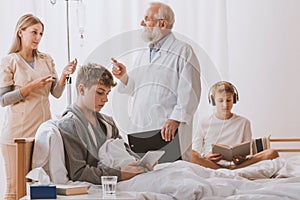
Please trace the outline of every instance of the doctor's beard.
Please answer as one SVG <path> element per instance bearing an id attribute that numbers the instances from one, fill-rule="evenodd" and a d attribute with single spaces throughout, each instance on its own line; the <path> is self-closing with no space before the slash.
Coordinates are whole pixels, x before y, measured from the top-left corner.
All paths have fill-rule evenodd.
<path id="1" fill-rule="evenodd" d="M 142 39 L 146 42 L 151 42 L 153 43 L 159 41 L 164 36 L 162 31 L 161 30 L 158 26 L 154 26 L 151 32 L 148 28 L 144 28 L 141 35 Z"/>

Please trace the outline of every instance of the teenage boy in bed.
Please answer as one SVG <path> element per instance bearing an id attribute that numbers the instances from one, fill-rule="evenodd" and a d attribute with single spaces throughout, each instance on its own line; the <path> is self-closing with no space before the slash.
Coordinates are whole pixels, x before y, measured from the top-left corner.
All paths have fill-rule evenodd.
<path id="1" fill-rule="evenodd" d="M 118 180 L 126 180 L 131 178 L 138 174 L 148 171 L 148 169 L 153 170 L 148 165 L 146 170 L 146 168 L 139 166 L 139 161 L 133 162 L 123 167 L 111 168 L 102 164 L 99 162 L 98 151 L 105 141 L 111 138 L 121 138 L 114 122 L 111 117 L 105 115 L 100 113 L 99 112 L 108 100 L 108 95 L 112 89 L 116 84 L 111 73 L 106 69 L 100 65 L 96 64 L 88 64 L 81 67 L 78 72 L 76 80 L 77 99 L 75 103 L 69 106 L 64 113 L 62 118 L 58 121 L 57 125 L 60 131 L 64 143 L 65 159 L 66 166 L 69 178 L 74 181 L 84 181 L 96 184 L 101 184 L 101 175 L 114 175 L 118 176 Z M 127 152 L 138 159 L 135 153 L 130 150 L 129 146 L 124 143 L 126 147 Z"/>
<path id="2" fill-rule="evenodd" d="M 192 162 L 209 168 L 216 169 L 223 167 L 233 169 L 245 167 L 263 160 L 267 160 L 276 158 L 279 156 L 277 151 L 270 149 L 265 150 L 253 155 L 247 157 L 238 155 L 234 156 L 232 162 L 228 161 L 222 160 L 222 155 L 218 153 L 212 153 L 212 144 L 223 144 L 231 146 L 233 145 L 252 140 L 252 134 L 249 120 L 231 112 L 233 106 L 238 100 L 238 92 L 233 84 L 226 81 L 220 81 L 212 86 L 209 92 L 209 102 L 214 106 L 216 106 L 216 112 L 200 123 L 200 133 L 196 135 L 193 141 Z"/>

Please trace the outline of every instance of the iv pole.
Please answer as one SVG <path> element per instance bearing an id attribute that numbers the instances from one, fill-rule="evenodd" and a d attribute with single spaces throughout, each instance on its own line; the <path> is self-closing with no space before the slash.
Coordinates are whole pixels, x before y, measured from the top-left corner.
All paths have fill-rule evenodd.
<path id="1" fill-rule="evenodd" d="M 69 0 L 65 0 L 66 2 L 66 13 L 67 29 L 67 52 L 68 64 L 70 61 L 70 44 L 69 29 Z M 68 75 L 66 79 L 67 89 L 67 105 L 70 105 L 72 102 L 72 95 L 71 86 L 72 80 L 70 75 Z M 56 4 L 56 0 L 50 0 L 50 2 L 52 5 Z"/>
<path id="2" fill-rule="evenodd" d="M 68 64 L 70 61 L 70 45 L 69 28 L 69 0 L 65 0 L 66 2 L 66 12 L 67 28 L 67 48 Z M 70 75 L 68 75 L 66 79 L 67 89 L 67 105 L 70 105 L 72 102 L 72 92 L 71 88 L 72 90 L 71 83 L 72 85 L 72 80 Z"/>
<path id="3" fill-rule="evenodd" d="M 69 1 L 71 0 L 65 0 L 66 2 L 66 13 L 67 31 L 67 51 L 68 63 L 70 63 L 70 34 L 69 17 Z M 66 78 L 67 92 L 67 103 L 69 106 L 72 102 L 72 89 L 71 85 L 72 83 L 72 79 L 70 75 L 69 74 Z M 50 0 L 50 2 L 52 5 L 56 4 L 56 0 Z M 75 1 L 82 2 L 82 0 L 73 0 Z M 80 37 L 83 38 L 83 35 L 82 32 Z M 82 29 L 82 27 L 80 28 Z M 84 30 L 80 30 L 82 31 Z"/>

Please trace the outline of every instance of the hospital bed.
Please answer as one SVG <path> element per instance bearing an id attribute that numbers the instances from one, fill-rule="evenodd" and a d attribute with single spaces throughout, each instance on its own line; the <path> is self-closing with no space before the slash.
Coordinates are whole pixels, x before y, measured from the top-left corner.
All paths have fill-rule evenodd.
<path id="1" fill-rule="evenodd" d="M 17 175 L 16 188 L 16 195 L 17 199 L 19 199 L 24 196 L 25 196 L 26 192 L 26 182 L 28 181 L 25 176 L 31 169 L 32 154 L 34 145 L 34 138 L 17 138 L 13 141 L 16 143 L 17 151 L 17 157 L 16 155 L 17 160 L 16 164 L 17 166 L 16 177 Z"/>
<path id="2" fill-rule="evenodd" d="M 174 169 L 173 174 L 167 174 L 172 172 L 168 169 L 162 180 L 159 173 L 163 173 L 162 170 L 157 170 L 157 181 L 163 181 L 159 184 L 153 182 L 153 178 L 146 175 L 139 175 L 132 179 L 118 183 L 118 188 L 125 191 L 139 192 L 140 199 L 164 198 L 167 199 L 193 198 L 198 199 L 197 193 L 202 197 L 206 195 L 211 196 L 225 196 L 229 195 L 232 197 L 239 197 L 243 198 L 243 194 L 249 197 L 252 195 L 259 195 L 263 198 L 269 192 L 274 191 L 274 198 L 275 200 L 278 194 L 278 199 L 282 198 L 282 194 L 275 189 L 278 187 L 280 191 L 284 184 L 288 184 L 289 186 L 286 190 L 286 192 L 292 193 L 288 195 L 300 195 L 300 170 L 298 171 L 300 164 L 300 156 L 297 156 L 296 163 L 294 160 L 294 171 L 287 175 L 285 181 L 274 181 L 275 179 L 269 180 L 273 181 L 274 185 L 268 181 L 262 187 L 261 182 L 250 181 L 253 183 L 248 183 L 248 179 L 244 179 L 238 176 L 249 172 L 237 171 L 238 174 L 233 174 L 233 171 L 224 169 L 219 171 L 217 170 L 211 170 L 190 164 L 188 171 L 196 171 L 196 175 L 192 177 L 199 177 L 197 189 L 202 188 L 198 193 L 194 191 L 196 188 L 191 188 L 191 193 L 185 192 L 180 193 L 180 189 L 184 187 L 184 185 L 174 186 L 174 191 L 164 191 L 164 181 L 173 181 L 174 183 L 174 176 L 182 176 L 180 182 L 184 181 L 185 185 L 189 186 L 189 175 L 181 174 L 187 164 L 179 160 L 177 164 L 173 163 L 166 167 Z M 26 180 L 25 175 L 30 171 L 31 167 L 32 154 L 35 140 L 34 138 L 15 138 L 15 142 L 17 146 L 17 199 L 18 199 L 26 195 Z M 219 194 L 223 187 L 222 184 L 228 184 L 234 187 L 241 187 L 241 185 L 246 185 L 246 188 L 240 188 L 234 191 L 242 191 L 245 193 L 239 193 L 231 192 L 234 194 Z M 270 143 L 279 143 L 300 142 L 300 138 L 271 138 Z M 289 149 L 280 147 L 279 152 L 300 152 L 300 148 Z M 248 184 L 255 189 L 254 193 L 251 189 L 249 192 L 249 188 Z M 275 162 L 275 165 L 278 165 L 278 170 L 284 168 Z M 150 184 L 140 184 L 148 180 Z M 192 186 L 195 185 L 195 180 L 191 180 Z M 178 166 L 181 168 L 179 172 L 175 170 Z M 265 166 L 259 167 L 257 168 L 266 168 Z M 154 187 L 151 189 L 146 189 L 152 186 Z M 179 196 L 181 195 L 192 195 L 190 196 Z M 212 190 L 212 193 L 209 193 L 208 190 Z M 247 184 L 241 184 L 243 182 L 247 182 Z M 168 177 L 173 177 L 169 180 Z M 270 166 L 268 163 L 266 167 Z M 255 187 L 260 188 L 256 190 Z M 221 187 L 217 184 L 220 183 Z M 254 183 L 259 185 L 254 185 Z M 261 190 L 261 195 L 259 192 Z"/>

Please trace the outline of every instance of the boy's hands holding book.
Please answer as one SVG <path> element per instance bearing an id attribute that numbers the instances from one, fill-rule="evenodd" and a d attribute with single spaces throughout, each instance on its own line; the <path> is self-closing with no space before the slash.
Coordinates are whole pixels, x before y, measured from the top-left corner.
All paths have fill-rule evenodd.
<path id="1" fill-rule="evenodd" d="M 205 156 L 208 160 L 210 160 L 214 162 L 218 162 L 223 159 L 223 158 L 222 154 L 218 153 L 210 153 Z M 233 161 L 235 165 L 239 165 L 240 164 L 246 160 L 246 156 L 238 155 L 239 154 L 235 155 L 234 155 L 232 159 L 232 161 Z"/>
<path id="2" fill-rule="evenodd" d="M 212 146 L 212 150 L 213 154 L 220 154 L 222 155 L 222 159 L 229 161 L 233 161 L 236 165 L 241 163 L 246 160 L 246 156 L 250 154 L 250 142 L 248 141 L 249 142 L 245 142 L 231 146 L 229 146 L 222 144 L 213 144 Z"/>
<path id="3" fill-rule="evenodd" d="M 218 153 L 209 153 L 204 157 L 207 157 L 205 158 L 214 162 L 217 162 L 223 159 L 223 158 L 222 154 Z"/>
<path id="4" fill-rule="evenodd" d="M 239 165 L 240 164 L 246 160 L 246 156 L 244 156 L 237 154 L 238 155 L 234 155 L 232 161 L 233 161 L 235 165 Z"/>

